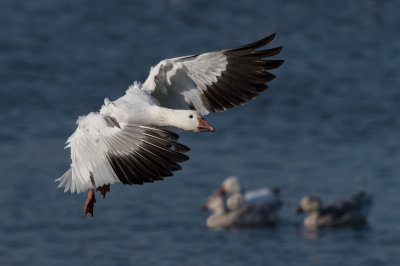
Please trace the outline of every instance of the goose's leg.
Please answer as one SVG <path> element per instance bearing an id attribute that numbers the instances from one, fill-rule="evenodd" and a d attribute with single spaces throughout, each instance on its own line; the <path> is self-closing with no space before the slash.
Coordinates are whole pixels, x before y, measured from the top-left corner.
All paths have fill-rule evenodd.
<path id="1" fill-rule="evenodd" d="M 94 190 L 92 187 L 88 192 L 88 196 L 84 206 L 84 210 L 83 214 L 84 218 L 88 212 L 93 218 L 93 211 L 94 203 L 96 202 Z"/>
<path id="2" fill-rule="evenodd" d="M 107 192 L 111 191 L 110 190 L 110 184 L 106 184 L 97 188 L 97 191 L 100 191 L 101 195 L 104 200 L 106 193 Z"/>

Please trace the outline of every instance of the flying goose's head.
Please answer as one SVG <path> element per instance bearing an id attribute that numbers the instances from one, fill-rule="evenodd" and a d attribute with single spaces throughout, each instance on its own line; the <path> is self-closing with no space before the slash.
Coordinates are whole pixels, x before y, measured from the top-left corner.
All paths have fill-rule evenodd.
<path id="1" fill-rule="evenodd" d="M 179 121 L 180 126 L 178 126 L 182 129 L 195 132 L 213 132 L 216 130 L 206 122 L 203 117 L 200 113 L 194 110 L 183 110 L 177 113 Z"/>

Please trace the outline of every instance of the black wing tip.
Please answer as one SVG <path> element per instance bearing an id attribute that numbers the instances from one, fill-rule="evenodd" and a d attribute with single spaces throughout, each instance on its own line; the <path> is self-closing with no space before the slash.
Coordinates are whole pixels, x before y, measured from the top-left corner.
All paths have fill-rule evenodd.
<path id="1" fill-rule="evenodd" d="M 190 151 L 190 148 L 185 145 L 184 145 L 180 143 L 175 142 L 172 144 L 177 152 L 185 153 L 186 152 Z"/>
<path id="2" fill-rule="evenodd" d="M 131 157 L 135 155 L 126 156 L 122 156 L 117 154 L 107 153 L 108 160 L 115 174 L 120 181 L 124 184 L 130 184 L 128 185 L 138 184 L 151 183 L 155 181 L 162 180 L 166 177 L 173 176 L 173 171 L 182 170 L 182 167 L 177 163 L 180 163 L 189 160 L 189 157 L 185 155 L 180 153 L 174 160 L 170 160 L 165 157 L 156 156 L 158 157 L 151 159 L 147 156 L 136 157 L 136 160 Z M 158 160 L 163 160 L 159 163 L 154 163 Z"/>
<path id="3" fill-rule="evenodd" d="M 189 160 L 189 157 L 182 152 L 190 151 L 189 147 L 175 141 L 179 137 L 176 133 L 156 127 L 141 126 L 129 124 L 123 129 L 130 128 L 125 133 L 131 132 L 134 134 L 141 134 L 140 143 L 132 143 L 135 148 L 129 149 L 124 153 L 108 151 L 107 158 L 116 176 L 122 183 L 131 185 L 136 184 L 142 184 L 146 182 L 153 182 L 159 180 L 163 180 L 164 177 L 173 175 L 172 171 L 182 170 L 182 168 L 178 163 Z"/>
<path id="4" fill-rule="evenodd" d="M 268 36 L 261 39 L 255 42 L 248 44 L 249 48 L 250 47 L 258 48 L 266 45 L 275 39 L 277 33 L 273 33 L 269 35 Z"/>
<path id="5" fill-rule="evenodd" d="M 226 50 L 234 51 L 250 49 L 254 49 L 262 47 L 266 45 L 275 39 L 276 33 L 272 33 L 266 37 L 252 43 L 234 48 Z"/>
<path id="6" fill-rule="evenodd" d="M 262 61 L 260 62 L 264 62 L 264 69 L 267 70 L 275 69 L 280 67 L 284 62 L 284 60 L 265 60 L 267 61 Z"/>
<path id="7" fill-rule="evenodd" d="M 277 33 L 275 32 L 273 33 L 263 39 L 265 40 L 269 40 L 267 43 L 271 41 L 275 38 Z"/>
<path id="8" fill-rule="evenodd" d="M 186 161 L 190 159 L 190 157 L 184 154 L 182 154 L 184 158 L 181 158 L 184 160 L 180 162 L 182 162 Z"/>
<path id="9" fill-rule="evenodd" d="M 283 50 L 283 46 L 279 46 L 274 48 L 268 49 L 271 50 L 275 51 L 276 52 L 272 55 L 277 55 L 278 54 Z"/>

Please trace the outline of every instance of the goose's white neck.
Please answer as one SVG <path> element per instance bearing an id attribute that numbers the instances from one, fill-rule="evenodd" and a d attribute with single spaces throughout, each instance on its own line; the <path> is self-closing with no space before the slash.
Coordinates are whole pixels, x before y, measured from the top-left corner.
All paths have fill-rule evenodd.
<path id="1" fill-rule="evenodd" d="M 305 226 L 311 229 L 314 229 L 318 227 L 318 221 L 319 213 L 316 211 L 312 211 L 314 212 L 310 212 L 308 216 L 305 218 L 304 223 Z"/>
<path id="2" fill-rule="evenodd" d="M 226 213 L 227 211 L 224 205 L 223 205 L 218 208 L 213 209 L 213 215 L 221 215 Z"/>
<path id="3" fill-rule="evenodd" d="M 160 107 L 157 107 L 156 110 L 157 122 L 158 120 L 159 126 L 172 126 L 179 127 L 180 125 L 180 121 L 177 119 L 176 114 L 177 111 L 172 109 Z"/>
<path id="4" fill-rule="evenodd" d="M 153 125 L 163 127 L 176 127 L 181 129 L 195 131 L 197 128 L 197 122 L 193 121 L 189 117 L 191 110 L 176 110 L 157 106 L 153 106 L 153 115 L 155 119 L 153 121 Z"/>

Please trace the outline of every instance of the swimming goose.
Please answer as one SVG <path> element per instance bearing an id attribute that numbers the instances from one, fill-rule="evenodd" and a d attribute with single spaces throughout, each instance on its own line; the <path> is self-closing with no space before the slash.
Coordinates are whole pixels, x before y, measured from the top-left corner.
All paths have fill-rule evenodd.
<path id="1" fill-rule="evenodd" d="M 217 192 L 210 196 L 202 208 L 202 210 L 207 210 L 212 211 L 211 215 L 207 218 L 206 223 L 207 226 L 213 228 L 241 227 L 273 225 L 277 223 L 280 204 L 262 203 L 250 205 L 243 205 L 235 209 L 231 210 L 227 208 L 223 195 L 217 191 Z"/>
<path id="2" fill-rule="evenodd" d="M 218 190 L 220 194 L 229 196 L 226 201 L 227 208 L 230 210 L 234 210 L 244 205 L 252 205 L 261 203 L 265 203 L 281 205 L 280 192 L 279 188 L 267 188 L 267 187 L 250 190 L 245 191 L 239 181 L 238 177 L 234 176 L 230 176 L 224 180 L 219 190 Z"/>
<path id="3" fill-rule="evenodd" d="M 313 196 L 306 196 L 301 199 L 299 208 L 295 211 L 296 215 L 304 212 L 309 214 L 304 221 L 304 225 L 310 229 L 317 229 L 323 227 L 359 226 L 366 223 L 367 216 L 372 205 L 372 196 L 367 194 L 364 192 L 360 192 L 346 199 L 334 202 L 327 205 L 322 205 L 320 198 Z"/>
<path id="4" fill-rule="evenodd" d="M 177 142 L 178 134 L 166 129 L 171 127 L 196 132 L 213 132 L 214 128 L 202 118 L 209 113 L 223 111 L 241 105 L 254 98 L 267 88 L 267 83 L 276 77 L 266 70 L 278 68 L 284 60 L 261 60 L 278 54 L 283 48 L 279 47 L 262 50 L 255 50 L 269 44 L 275 38 L 274 34 L 256 42 L 235 48 L 200 54 L 163 60 L 150 70 L 149 76 L 143 84 L 136 82 L 128 88 L 125 95 L 114 101 L 105 100 L 99 112 L 91 113 L 78 119 L 76 131 L 68 139 L 66 148 L 70 148 L 72 162 L 69 170 L 55 181 L 60 181 L 59 187 L 65 187 L 64 192 L 79 193 L 89 190 L 88 197 L 84 206 L 84 217 L 89 212 L 93 217 L 93 208 L 95 201 L 94 189 L 99 190 L 103 199 L 110 188 L 110 184 L 117 182 L 130 185 L 156 181 L 172 175 L 172 171 L 181 170 L 180 163 L 190 158 L 184 154 L 189 148 Z"/>

